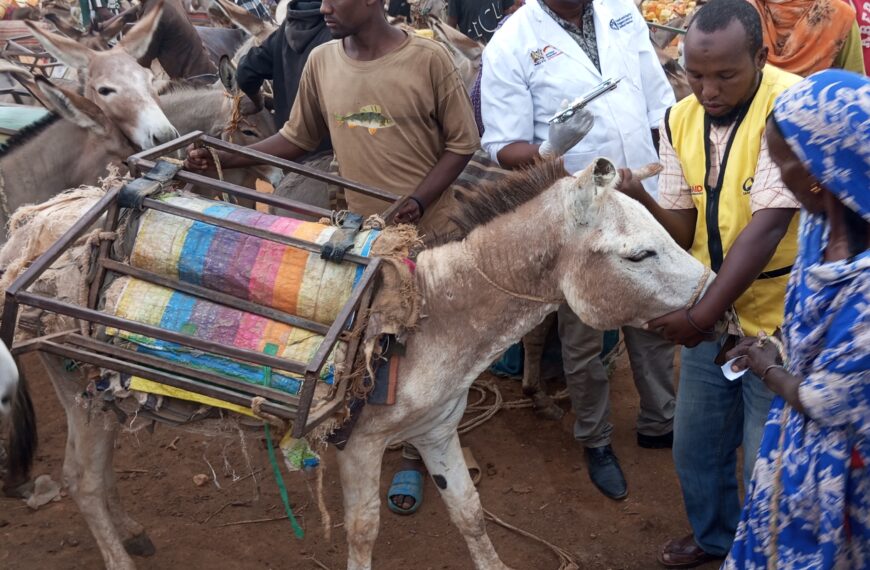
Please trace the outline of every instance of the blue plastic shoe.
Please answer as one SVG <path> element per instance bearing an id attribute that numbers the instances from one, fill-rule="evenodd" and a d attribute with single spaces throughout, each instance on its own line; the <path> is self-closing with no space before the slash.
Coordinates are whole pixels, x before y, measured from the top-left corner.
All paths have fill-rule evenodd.
<path id="1" fill-rule="evenodd" d="M 422 503 L 424 478 L 421 472 L 414 470 L 398 471 L 394 476 L 390 487 L 387 494 L 387 504 L 390 510 L 395 513 L 401 515 L 410 515 L 416 512 Z M 392 497 L 398 495 L 409 496 L 414 499 L 414 505 L 408 509 L 404 509 L 397 505 L 392 501 Z"/>

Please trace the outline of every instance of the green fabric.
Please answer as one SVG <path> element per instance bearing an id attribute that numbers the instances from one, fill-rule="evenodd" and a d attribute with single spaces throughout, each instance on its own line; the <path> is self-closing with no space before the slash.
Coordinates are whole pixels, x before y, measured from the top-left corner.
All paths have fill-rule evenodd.
<path id="1" fill-rule="evenodd" d="M 264 423 L 264 427 L 265 431 L 269 458 L 284 507 L 289 520 L 290 520 L 295 536 L 300 539 L 304 537 L 304 532 L 298 523 L 293 513 L 292 508 L 289 502 L 288 493 L 275 455 L 273 442 L 270 431 L 270 427 L 268 423 Z"/>
<path id="2" fill-rule="evenodd" d="M 860 30 L 856 20 L 853 24 L 842 48 L 833 62 L 833 67 L 865 75 L 865 67 L 860 34 Z"/>

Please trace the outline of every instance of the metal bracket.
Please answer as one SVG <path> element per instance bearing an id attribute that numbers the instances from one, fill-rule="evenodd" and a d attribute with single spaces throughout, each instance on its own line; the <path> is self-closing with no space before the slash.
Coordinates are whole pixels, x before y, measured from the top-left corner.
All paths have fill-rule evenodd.
<path id="1" fill-rule="evenodd" d="M 183 166 L 181 163 L 171 162 L 161 159 L 156 162 L 153 168 L 146 172 L 140 177 L 124 185 L 119 194 L 118 202 L 121 207 L 141 210 L 144 199 L 154 193 L 163 189 Z"/>
<path id="2" fill-rule="evenodd" d="M 341 263 L 346 253 L 354 247 L 355 238 L 360 231 L 363 223 L 363 217 L 358 214 L 348 212 L 342 221 L 341 228 L 334 232 L 328 241 L 321 246 L 321 258 L 325 260 Z"/>

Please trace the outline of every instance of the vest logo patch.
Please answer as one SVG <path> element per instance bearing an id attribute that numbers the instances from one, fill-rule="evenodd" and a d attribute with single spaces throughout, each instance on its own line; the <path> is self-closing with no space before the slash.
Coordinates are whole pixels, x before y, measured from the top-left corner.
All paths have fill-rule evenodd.
<path id="1" fill-rule="evenodd" d="M 703 194 L 704 190 L 703 186 L 701 185 L 695 185 L 690 188 L 690 191 L 692 195 L 698 195 Z"/>
<path id="2" fill-rule="evenodd" d="M 633 14 L 630 12 L 616 19 L 610 19 L 609 26 L 612 30 L 616 31 L 631 24 L 633 20 Z"/>
<path id="3" fill-rule="evenodd" d="M 754 177 L 748 177 L 744 182 L 742 188 L 744 196 L 745 195 L 749 194 L 754 183 Z"/>

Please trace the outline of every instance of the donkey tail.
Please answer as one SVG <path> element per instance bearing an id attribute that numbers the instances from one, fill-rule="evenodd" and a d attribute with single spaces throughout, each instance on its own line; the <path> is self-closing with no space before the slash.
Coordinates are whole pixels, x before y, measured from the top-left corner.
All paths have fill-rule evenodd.
<path id="1" fill-rule="evenodd" d="M 9 441 L 9 467 L 7 479 L 4 484 L 4 492 L 8 494 L 14 494 L 17 488 L 28 481 L 38 444 L 38 439 L 35 412 L 25 376 L 19 371 L 13 358 L 4 344 L 0 341 L 0 374 L 14 374 L 18 376 L 17 388 L 11 411 L 11 427 Z"/>

